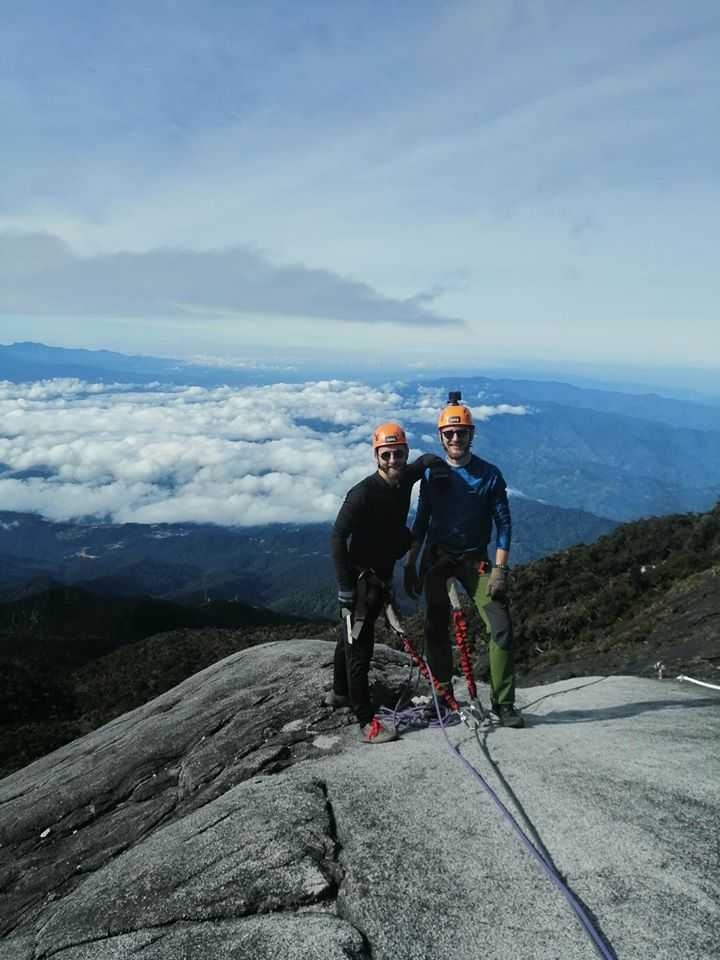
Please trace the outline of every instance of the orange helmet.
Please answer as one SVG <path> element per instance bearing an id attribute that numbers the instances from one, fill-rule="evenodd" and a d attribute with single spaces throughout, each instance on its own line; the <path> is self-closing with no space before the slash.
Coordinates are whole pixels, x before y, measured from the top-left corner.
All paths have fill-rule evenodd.
<path id="1" fill-rule="evenodd" d="M 472 414 L 469 408 L 463 404 L 455 403 L 450 403 L 441 412 L 437 424 L 439 431 L 446 427 L 455 426 L 473 428 L 473 421 Z"/>
<path id="2" fill-rule="evenodd" d="M 376 451 L 379 447 L 384 446 L 408 445 L 405 432 L 399 424 L 392 422 L 384 423 L 377 427 L 372 436 L 373 450 Z"/>

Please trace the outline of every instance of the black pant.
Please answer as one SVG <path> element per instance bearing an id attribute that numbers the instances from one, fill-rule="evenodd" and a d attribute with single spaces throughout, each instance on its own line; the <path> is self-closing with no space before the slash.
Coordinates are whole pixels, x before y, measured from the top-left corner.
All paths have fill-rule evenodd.
<path id="1" fill-rule="evenodd" d="M 451 679 L 453 667 L 452 649 L 448 633 L 450 605 L 447 589 L 447 579 L 454 576 L 459 580 L 473 601 L 490 635 L 488 646 L 493 704 L 514 703 L 515 683 L 513 648 L 513 627 L 507 600 L 492 600 L 487 593 L 489 570 L 481 572 L 472 556 L 455 560 L 448 558 L 437 559 L 427 570 L 425 581 L 426 610 L 425 631 L 426 652 L 431 671 L 438 681 L 445 682 Z"/>
<path id="2" fill-rule="evenodd" d="M 374 712 L 370 696 L 368 679 L 369 669 L 374 647 L 374 627 L 377 617 L 383 608 L 386 597 L 386 590 L 384 585 L 378 581 L 368 581 L 364 608 L 364 622 L 358 637 L 353 639 L 352 644 L 348 642 L 346 625 L 343 621 L 340 626 L 340 635 L 336 645 L 334 661 L 334 680 L 333 687 L 336 694 L 349 697 L 352 708 L 359 723 L 363 726 L 372 719 Z"/>

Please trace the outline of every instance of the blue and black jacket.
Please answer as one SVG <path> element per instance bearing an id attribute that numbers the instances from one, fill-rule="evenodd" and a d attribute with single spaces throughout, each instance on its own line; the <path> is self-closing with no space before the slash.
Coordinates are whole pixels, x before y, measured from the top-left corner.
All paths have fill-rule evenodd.
<path id="1" fill-rule="evenodd" d="M 429 471 L 425 471 L 421 484 L 416 518 L 412 528 L 413 538 L 420 542 L 427 536 L 427 547 L 439 547 L 448 554 L 457 555 L 478 551 L 486 555 L 494 523 L 496 530 L 496 547 L 509 551 L 511 542 L 511 519 L 505 480 L 496 466 L 473 455 L 466 466 L 452 467 L 447 481 L 430 480 Z"/>

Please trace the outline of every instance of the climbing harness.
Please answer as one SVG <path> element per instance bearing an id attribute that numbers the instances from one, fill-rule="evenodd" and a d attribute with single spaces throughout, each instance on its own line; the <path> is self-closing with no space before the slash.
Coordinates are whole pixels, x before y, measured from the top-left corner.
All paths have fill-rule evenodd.
<path id="1" fill-rule="evenodd" d="M 386 604 L 391 602 L 392 592 L 391 585 L 381 579 L 371 567 L 360 570 L 356 584 L 356 597 L 353 611 L 345 610 L 346 641 L 351 645 L 358 639 L 362 631 L 367 616 L 368 600 L 368 593 L 373 587 L 381 591 Z"/>

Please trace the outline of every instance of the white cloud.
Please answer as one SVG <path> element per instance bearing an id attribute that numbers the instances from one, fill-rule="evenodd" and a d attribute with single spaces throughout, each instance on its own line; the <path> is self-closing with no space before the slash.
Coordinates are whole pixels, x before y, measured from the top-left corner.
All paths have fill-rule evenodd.
<path id="1" fill-rule="evenodd" d="M 36 512 L 55 520 L 97 516 L 119 522 L 214 522 L 231 525 L 332 520 L 348 488 L 374 469 L 369 440 L 372 429 L 381 421 L 398 420 L 407 425 L 411 444 L 426 449 L 430 437 L 422 427 L 435 421 L 443 397 L 441 389 L 423 388 L 404 397 L 391 386 L 376 388 L 357 382 L 330 381 L 231 388 L 106 385 L 67 379 L 26 384 L 0 383 L 0 502 L 5 510 Z M 526 413 L 523 407 L 474 407 L 477 418 Z"/>
<path id="2" fill-rule="evenodd" d="M 203 251 L 167 247 L 139 253 L 124 252 L 86 257 L 76 256 L 60 238 L 45 233 L 29 234 L 0 232 L 0 312 L 52 315 L 113 316 L 221 317 L 226 319 L 248 314 L 275 317 L 300 317 L 366 323 L 386 323 L 426 327 L 463 326 L 460 320 L 431 312 L 426 304 L 434 298 L 422 295 L 402 299 L 386 297 L 366 284 L 323 269 L 311 269 L 299 263 L 277 265 L 247 246 Z"/>
<path id="3" fill-rule="evenodd" d="M 302 5 L 302 15 L 289 16 L 287 3 L 174 5 L 148 4 L 96 4 L 82 16 L 68 17 L 64 4 L 16 5 L 11 28 L 0 32 L 3 91 L 3 177 L 0 183 L 0 227 L 56 235 L 87 256 L 60 264 L 52 246 L 37 247 L 42 283 L 2 282 L 7 302 L 34 310 L 79 307 L 61 322 L 38 314 L 0 319 L 20 337 L 132 350 L 163 350 L 171 336 L 184 352 L 247 352 L 250 339 L 266 353 L 290 346 L 366 358 L 367 325 L 345 324 L 339 337 L 325 315 L 378 317 L 394 314 L 383 335 L 391 337 L 399 316 L 423 317 L 418 291 L 436 289 L 435 310 L 468 321 L 462 357 L 476 365 L 587 360 L 647 362 L 650 341 L 654 362 L 702 366 L 720 353 L 716 253 L 720 240 L 720 127 L 717 123 L 718 8 L 710 1 L 568 4 L 566 0 L 384 5 L 381 19 L 366 2 Z M 266 276 L 268 261 L 251 251 L 268 251 L 276 263 L 305 265 L 299 277 L 270 266 L 280 293 L 205 283 L 222 258 L 208 251 L 235 248 L 239 276 L 256 255 L 259 277 Z M 422 368 L 458 357 L 444 326 L 416 326 L 404 357 Z M 222 313 L 260 303 L 272 310 L 304 309 L 311 317 L 270 313 L 242 328 Z M 185 314 L 121 321 L 85 311 L 139 309 L 140 302 Z M 171 245 L 195 252 L 175 257 L 175 275 L 169 284 L 158 251 Z M 302 296 L 290 296 L 296 280 Z"/>

